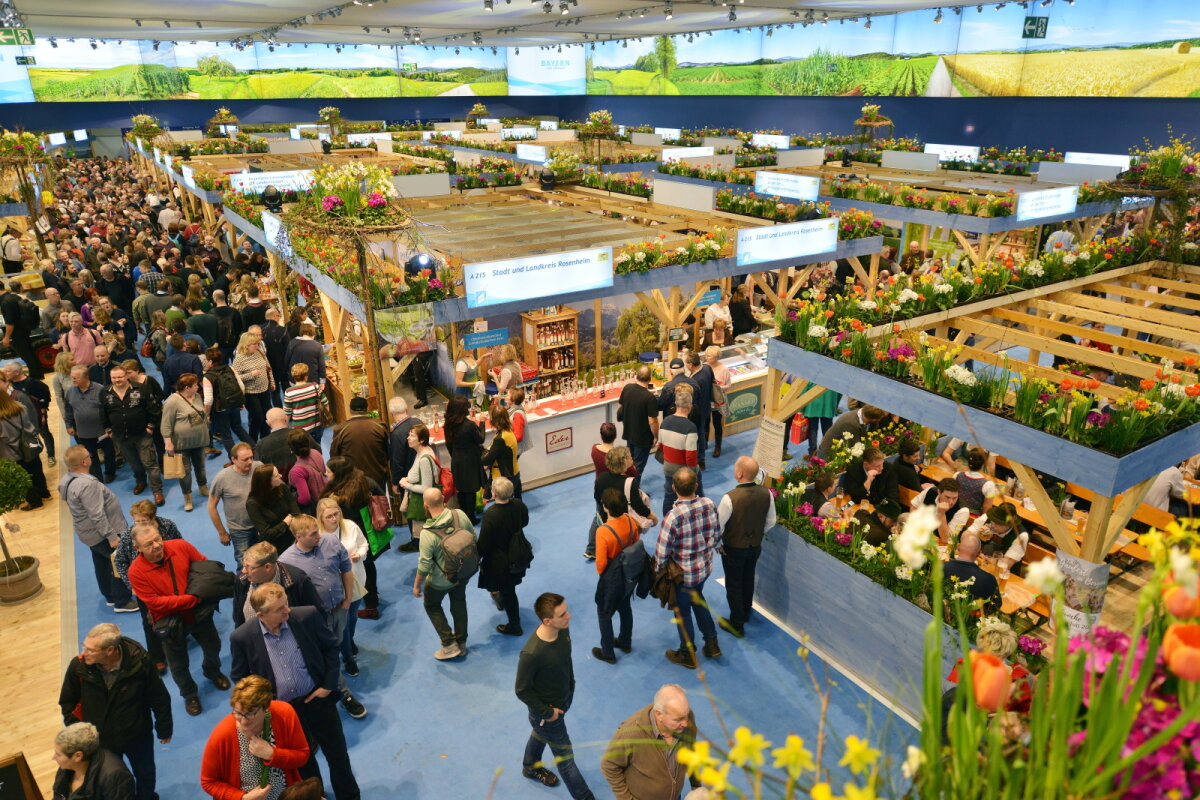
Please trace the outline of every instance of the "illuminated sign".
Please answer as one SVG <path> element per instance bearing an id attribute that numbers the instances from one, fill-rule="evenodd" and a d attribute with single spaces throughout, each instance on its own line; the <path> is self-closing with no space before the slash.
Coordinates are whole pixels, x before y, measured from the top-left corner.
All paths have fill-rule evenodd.
<path id="1" fill-rule="evenodd" d="M 312 170 L 290 170 L 253 173 L 246 172 L 229 175 L 232 190 L 241 193 L 260 193 L 268 187 L 273 185 L 281 192 L 306 190 L 310 187 L 312 179 Z"/>
<path id="2" fill-rule="evenodd" d="M 940 162 L 950 160 L 973 161 L 979 159 L 980 147 L 972 146 L 940 144 L 926 143 L 923 152 L 937 154 Z"/>
<path id="3" fill-rule="evenodd" d="M 468 308 L 475 308 L 516 301 L 526 301 L 537 297 L 579 291 L 611 287 L 614 278 L 611 246 L 468 265 L 463 266 L 464 282 Z"/>
<path id="4" fill-rule="evenodd" d="M 772 226 L 739 229 L 737 233 L 737 265 L 742 266 L 829 252 L 837 248 L 838 218 L 826 218 Z"/>
<path id="5" fill-rule="evenodd" d="M 820 179 L 816 177 L 766 171 L 757 171 L 755 175 L 755 192 L 761 194 L 801 200 L 815 201 L 819 197 Z"/>
<path id="6" fill-rule="evenodd" d="M 788 149 L 790 146 L 790 138 L 785 135 L 757 134 L 753 134 L 751 138 L 751 145 L 758 147 L 769 147 L 777 149 Z"/>
<path id="7" fill-rule="evenodd" d="M 1060 188 L 1022 193 L 1017 195 L 1016 219 L 1022 221 L 1073 213 L 1077 208 L 1080 186 L 1065 186 Z"/>

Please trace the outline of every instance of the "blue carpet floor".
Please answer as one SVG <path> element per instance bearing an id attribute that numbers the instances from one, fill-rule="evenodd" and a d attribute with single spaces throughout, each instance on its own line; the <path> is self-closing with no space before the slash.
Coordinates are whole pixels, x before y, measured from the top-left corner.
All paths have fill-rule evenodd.
<path id="1" fill-rule="evenodd" d="M 520 761 L 528 729 L 523 705 L 512 694 L 516 663 L 523 641 L 493 631 L 504 620 L 486 593 L 473 587 L 468 595 L 470 619 L 469 655 L 463 660 L 439 663 L 431 656 L 439 644 L 419 601 L 410 592 L 418 557 L 389 551 L 380 558 L 381 620 L 360 620 L 357 635 L 361 675 L 347 681 L 370 714 L 360 721 L 342 715 L 354 767 L 365 798 L 485 798 L 499 769 L 494 798 L 568 798 L 565 787 L 545 788 L 520 776 Z M 635 601 L 633 651 L 614 666 L 593 659 L 589 650 L 599 642 L 593 595 L 597 575 L 592 563 L 581 558 L 592 507 L 592 477 L 584 476 L 527 492 L 532 522 L 527 532 L 537 557 L 519 592 L 526 633 L 537 627 L 531 605 L 539 593 L 552 590 L 568 597 L 578 690 L 567 719 L 583 774 L 598 798 L 612 796 L 598 766 L 604 746 L 621 720 L 648 703 L 659 685 L 674 681 L 688 689 L 702 736 L 721 741 L 718 710 L 729 732 L 742 723 L 781 745 L 788 733 L 799 734 L 813 747 L 821 704 L 797 655 L 797 641 L 756 614 L 743 641 L 722 635 L 723 658 L 702 663 L 713 700 L 707 699 L 697 673 L 667 663 L 662 652 L 678 644 L 671 616 L 653 600 Z M 846 679 L 811 656 L 818 678 L 829 685 L 826 762 L 839 786 L 846 775 L 837 765 L 845 735 L 867 735 L 896 765 L 916 732 Z M 228 692 L 219 692 L 200 675 L 198 647 L 192 646 L 192 673 L 200 684 L 204 713 L 196 718 L 185 715 L 173 683 L 166 681 L 174 699 L 175 737 L 169 745 L 158 745 L 158 790 L 162 800 L 193 800 L 201 795 L 197 774 L 205 741 L 217 721 L 228 712 Z M 95 586 L 88 551 L 76 542 L 79 635 L 100 621 L 117 622 L 130 637 L 143 638 L 135 616 L 107 610 Z M 172 480 L 161 515 L 175 521 L 186 538 L 208 556 L 232 565 L 232 550 L 220 546 L 202 503 L 191 513 L 182 512 L 182 496 Z M 753 449 L 754 431 L 727 437 L 721 459 L 709 459 L 705 492 L 716 499 L 733 486 L 733 460 Z M 727 613 L 719 562 L 705 592 L 717 614 Z M 644 486 L 657 507 L 661 502 L 664 478 L 652 460 Z M 123 468 L 113 486 L 126 509 L 133 500 L 131 475 Z M 216 620 L 226 642 L 232 623 L 226 602 Z M 212 476 L 224 458 L 209 461 Z M 228 644 L 222 658 L 228 668 Z"/>

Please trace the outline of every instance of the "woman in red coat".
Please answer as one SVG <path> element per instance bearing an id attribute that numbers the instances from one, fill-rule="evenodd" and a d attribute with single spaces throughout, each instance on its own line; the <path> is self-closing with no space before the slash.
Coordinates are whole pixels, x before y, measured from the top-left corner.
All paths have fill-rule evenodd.
<path id="1" fill-rule="evenodd" d="M 231 694 L 232 713 L 217 724 L 206 745 L 201 766 L 201 787 L 216 800 L 277 800 L 285 787 L 300 781 L 298 769 L 308 761 L 310 751 L 297 715 L 288 703 L 274 701 L 270 682 L 263 677 L 251 675 L 238 682 Z"/>

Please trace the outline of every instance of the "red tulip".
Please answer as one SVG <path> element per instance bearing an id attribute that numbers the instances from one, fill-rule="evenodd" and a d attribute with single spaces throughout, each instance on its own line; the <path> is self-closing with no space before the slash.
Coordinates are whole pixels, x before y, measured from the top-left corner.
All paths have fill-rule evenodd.
<path id="1" fill-rule="evenodd" d="M 1002 708 L 1008 697 L 1011 681 L 1008 667 L 1001 659 L 992 654 L 973 650 L 970 654 L 973 686 L 976 705 L 988 711 L 996 711 Z"/>
<path id="2" fill-rule="evenodd" d="M 1164 658 L 1170 671 L 1185 680 L 1196 682 L 1200 680 L 1200 624 L 1192 623 L 1174 623 L 1167 628 L 1163 639 L 1162 650 Z"/>

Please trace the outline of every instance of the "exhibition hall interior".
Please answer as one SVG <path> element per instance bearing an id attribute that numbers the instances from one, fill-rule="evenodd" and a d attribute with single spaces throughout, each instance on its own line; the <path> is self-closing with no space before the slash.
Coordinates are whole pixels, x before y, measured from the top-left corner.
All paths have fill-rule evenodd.
<path id="1" fill-rule="evenodd" d="M 389 798 L 696 800 L 1200 798 L 1200 143 L 1200 14 L 1192 0 L 1008 0 L 970 4 L 915 0 L 216 0 L 0 0 L 0 688 L 0 796 L 30 800 L 382 800 Z"/>

